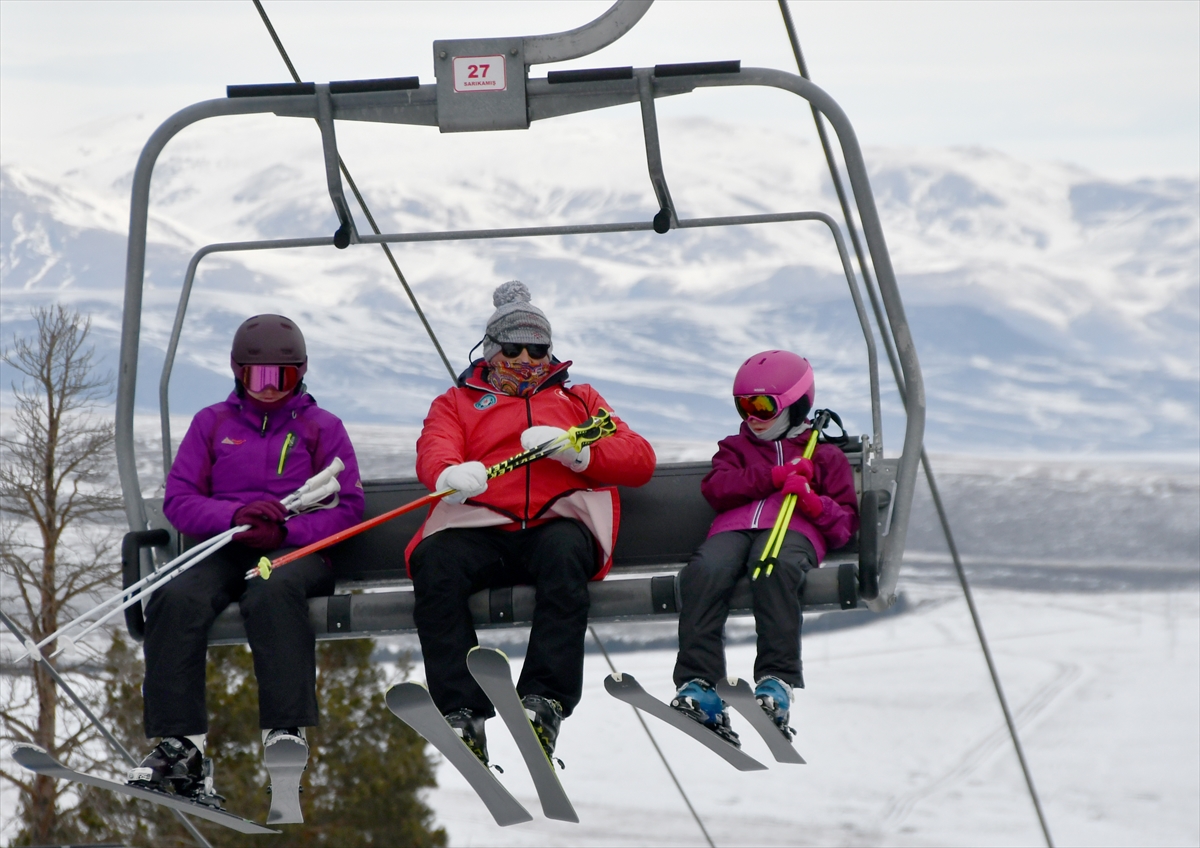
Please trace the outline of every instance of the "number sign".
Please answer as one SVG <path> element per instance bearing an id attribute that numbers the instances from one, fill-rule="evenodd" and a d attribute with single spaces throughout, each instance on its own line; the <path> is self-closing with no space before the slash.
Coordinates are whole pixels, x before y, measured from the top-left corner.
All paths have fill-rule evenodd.
<path id="1" fill-rule="evenodd" d="M 506 87 L 505 57 L 501 55 L 489 56 L 455 57 L 453 61 L 454 92 L 495 91 L 505 91 Z"/>

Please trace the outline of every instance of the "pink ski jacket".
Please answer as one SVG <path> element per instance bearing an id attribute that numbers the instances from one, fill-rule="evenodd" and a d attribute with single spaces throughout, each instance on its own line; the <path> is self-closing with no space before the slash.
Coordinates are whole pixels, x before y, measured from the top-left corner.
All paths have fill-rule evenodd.
<path id="1" fill-rule="evenodd" d="M 701 492 L 718 514 L 708 534 L 738 530 L 771 529 L 782 505 L 783 495 L 772 483 L 770 470 L 802 456 L 811 431 L 807 430 L 796 437 L 769 441 L 758 439 L 743 422 L 738 434 L 720 440 L 710 471 L 701 482 Z M 788 528 L 806 536 L 815 548 L 819 562 L 823 561 L 828 550 L 844 546 L 858 529 L 859 519 L 852 470 L 842 451 L 834 445 L 819 444 L 812 458 L 815 468 L 813 490 L 820 495 L 825 510 L 811 522 L 796 509 Z"/>
<path id="2" fill-rule="evenodd" d="M 266 413 L 257 411 L 233 393 L 224 401 L 197 412 L 179 448 L 165 485 L 164 514 L 179 532 L 202 539 L 229 530 L 235 510 L 254 500 L 286 497 L 338 456 L 346 466 L 338 478 L 341 485 L 338 507 L 295 516 L 286 521 L 286 546 L 302 547 L 355 524 L 362 520 L 365 500 L 355 453 L 341 420 L 317 406 L 316 401 L 306 393 L 292 397 L 279 409 Z"/>

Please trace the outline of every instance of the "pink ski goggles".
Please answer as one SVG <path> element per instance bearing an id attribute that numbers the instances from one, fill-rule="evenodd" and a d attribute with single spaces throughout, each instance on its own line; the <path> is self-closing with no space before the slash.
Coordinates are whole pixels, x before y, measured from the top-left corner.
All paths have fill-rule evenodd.
<path id="1" fill-rule="evenodd" d="M 247 390 L 254 392 L 258 392 L 268 388 L 286 392 L 291 391 L 299 384 L 301 378 L 300 367 L 293 365 L 255 365 L 242 366 L 241 377 L 242 381 Z"/>

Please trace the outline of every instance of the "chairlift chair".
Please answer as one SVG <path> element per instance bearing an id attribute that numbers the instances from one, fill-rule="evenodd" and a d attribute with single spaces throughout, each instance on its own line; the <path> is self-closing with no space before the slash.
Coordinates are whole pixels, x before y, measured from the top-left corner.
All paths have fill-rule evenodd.
<path id="1" fill-rule="evenodd" d="M 168 404 L 168 384 L 198 266 L 208 256 L 222 253 L 303 248 L 355 249 L 363 245 L 637 232 L 810 221 L 827 226 L 837 250 L 867 347 L 873 431 L 841 446 L 852 466 L 861 509 L 861 529 L 846 547 L 829 552 L 825 567 L 810 572 L 803 594 L 804 609 L 888 608 L 894 601 L 924 433 L 925 411 L 921 373 L 858 142 L 847 116 L 828 94 L 801 76 L 774 69 L 741 67 L 739 62 L 714 62 L 549 72 L 545 78 L 529 77 L 530 67 L 585 56 L 617 40 L 644 15 L 652 0 L 620 0 L 602 16 L 578 29 L 552 35 L 434 41 L 436 83 L 421 84 L 417 78 L 229 86 L 226 98 L 195 103 L 171 116 L 151 136 L 140 154 L 133 180 L 116 415 L 117 460 L 129 527 L 122 546 L 124 585 L 129 586 L 179 549 L 179 535 L 163 516 L 161 499 L 143 498 L 135 457 L 133 427 L 151 179 L 159 155 L 176 133 L 199 121 L 229 115 L 266 114 L 315 120 L 320 129 L 328 191 L 340 225 L 334 235 L 209 244 L 196 252 L 188 265 L 162 371 L 159 393 L 164 476 L 173 461 Z M 648 171 L 659 209 L 650 221 L 373 235 L 359 232 L 343 189 L 334 122 L 363 121 L 436 127 L 443 133 L 526 129 L 535 121 L 633 103 L 640 104 Z M 904 383 L 905 432 L 900 456 L 888 459 L 883 453 L 879 382 L 874 335 L 838 222 L 821 211 L 798 211 L 702 218 L 679 218 L 664 174 L 654 101 L 703 89 L 761 85 L 790 92 L 807 101 L 829 121 L 840 145 L 883 307 L 873 300 L 876 318 L 892 336 Z M 606 580 L 590 584 L 592 622 L 668 620 L 679 612 L 677 573 L 705 537 L 714 514 L 698 489 L 709 463 L 660 463 L 649 485 L 621 491 L 621 523 L 612 571 Z M 424 517 L 418 513 L 403 516 L 329 549 L 338 577 L 334 596 L 310 600 L 312 622 L 319 640 L 414 632 L 412 591 L 403 569 L 403 550 Z M 478 627 L 507 627 L 530 623 L 534 604 L 532 586 L 480 591 L 469 600 Z M 368 519 L 427 493 L 415 479 L 363 480 Z M 463 84 L 482 57 L 503 71 L 504 88 L 479 91 Z M 246 641 L 239 616 L 227 609 L 210 631 L 211 644 Z M 733 597 L 733 613 L 750 613 L 750 590 L 744 580 Z M 126 610 L 130 634 L 140 639 L 144 625 L 140 605 Z"/>

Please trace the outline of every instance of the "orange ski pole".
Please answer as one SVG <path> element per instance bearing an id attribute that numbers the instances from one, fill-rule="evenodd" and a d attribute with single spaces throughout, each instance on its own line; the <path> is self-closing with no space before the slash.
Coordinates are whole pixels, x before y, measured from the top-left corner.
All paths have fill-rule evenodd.
<path id="1" fill-rule="evenodd" d="M 581 424 L 567 430 L 563 435 L 516 455 L 489 468 L 486 473 L 489 480 L 569 447 L 578 450 L 616 432 L 616 426 L 607 410 L 601 408 L 596 414 Z M 264 556 L 255 567 L 246 572 L 246 580 L 257 576 L 267 580 L 274 569 L 373 528 L 403 514 L 435 502 L 457 490 L 446 489 L 425 496 L 397 508 L 271 560 Z"/>

